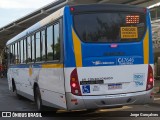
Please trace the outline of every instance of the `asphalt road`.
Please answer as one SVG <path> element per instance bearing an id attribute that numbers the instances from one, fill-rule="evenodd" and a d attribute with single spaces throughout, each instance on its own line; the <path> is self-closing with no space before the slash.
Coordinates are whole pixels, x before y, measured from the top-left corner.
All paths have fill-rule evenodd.
<path id="1" fill-rule="evenodd" d="M 156 94 L 155 97 L 154 103 L 153 104 L 145 105 L 139 105 L 125 106 L 121 108 L 107 109 L 101 109 L 94 111 L 78 111 L 68 112 L 61 110 L 56 113 L 49 113 L 53 116 L 56 116 L 54 117 L 33 118 L 23 118 L 24 120 L 30 120 L 34 119 L 39 120 L 79 120 L 113 120 L 111 119 L 118 120 L 160 120 L 160 95 Z M 15 96 L 9 92 L 8 87 L 7 79 L 0 79 L 0 111 L 21 111 L 19 112 L 26 111 L 36 111 L 36 108 L 34 102 L 24 98 L 23 99 L 19 99 Z M 136 113 L 138 114 L 143 113 L 143 114 L 147 112 L 150 113 L 156 114 L 159 110 L 159 117 L 154 117 L 150 118 L 146 117 L 122 117 L 124 116 L 128 116 L 132 113 Z M 0 118 L 0 120 L 4 120 L 8 118 Z M 14 119 L 17 120 L 17 118 L 11 118 L 14 120 Z M 18 118 L 21 120 L 22 118 Z"/>

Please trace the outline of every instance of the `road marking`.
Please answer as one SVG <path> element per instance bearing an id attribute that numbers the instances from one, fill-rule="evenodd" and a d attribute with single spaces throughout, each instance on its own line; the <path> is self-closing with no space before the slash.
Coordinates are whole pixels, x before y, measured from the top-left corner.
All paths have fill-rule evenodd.
<path id="1" fill-rule="evenodd" d="M 106 109 L 100 109 L 99 112 L 103 112 L 116 111 L 128 109 L 131 109 L 133 107 L 129 106 L 123 106 L 122 108 L 118 108 Z"/>

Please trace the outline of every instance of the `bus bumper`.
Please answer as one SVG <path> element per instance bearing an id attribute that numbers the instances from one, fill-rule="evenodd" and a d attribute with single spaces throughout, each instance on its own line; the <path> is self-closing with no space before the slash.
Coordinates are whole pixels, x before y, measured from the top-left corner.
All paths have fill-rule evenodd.
<path id="1" fill-rule="evenodd" d="M 71 93 L 66 93 L 67 102 L 67 106 L 68 110 L 75 110 L 86 109 L 90 109 L 103 108 L 120 106 L 129 105 L 141 105 L 145 104 L 152 103 L 154 99 L 153 92 L 153 88 L 152 90 L 140 92 L 133 93 L 121 94 L 112 95 L 94 96 L 76 96 Z"/>

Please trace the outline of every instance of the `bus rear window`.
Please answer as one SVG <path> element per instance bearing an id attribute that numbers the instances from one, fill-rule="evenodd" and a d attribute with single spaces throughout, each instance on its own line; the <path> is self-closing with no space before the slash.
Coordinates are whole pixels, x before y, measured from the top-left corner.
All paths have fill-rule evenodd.
<path id="1" fill-rule="evenodd" d="M 83 42 L 96 43 L 100 43 L 105 42 L 109 43 L 120 42 L 136 42 L 142 40 L 143 37 L 146 30 L 146 28 L 145 15 L 137 13 L 121 13 L 115 12 L 117 13 L 111 12 L 113 13 L 98 13 L 82 14 L 78 14 L 74 15 L 74 28 L 76 32 L 79 37 Z"/>

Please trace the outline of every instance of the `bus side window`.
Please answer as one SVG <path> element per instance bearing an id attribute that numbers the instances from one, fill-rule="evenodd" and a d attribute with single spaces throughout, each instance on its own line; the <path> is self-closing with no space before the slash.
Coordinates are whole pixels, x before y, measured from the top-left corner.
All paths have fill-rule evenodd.
<path id="1" fill-rule="evenodd" d="M 17 64 L 17 43 L 15 43 L 15 59 L 14 63 Z"/>
<path id="2" fill-rule="evenodd" d="M 53 26 L 49 26 L 47 29 L 47 61 L 49 61 L 53 60 Z"/>
<path id="3" fill-rule="evenodd" d="M 37 32 L 36 35 L 36 62 L 37 62 L 41 61 L 40 50 L 40 32 Z"/>
<path id="4" fill-rule="evenodd" d="M 24 63 L 27 63 L 27 42 L 25 37 L 24 42 Z"/>
<path id="5" fill-rule="evenodd" d="M 54 51 L 54 60 L 60 60 L 60 31 L 59 27 L 60 29 L 59 23 L 58 23 L 54 25 L 54 47 L 53 45 Z"/>
<path id="6" fill-rule="evenodd" d="M 21 42 L 20 41 L 18 42 L 19 44 L 18 48 L 19 47 L 18 53 L 19 51 L 19 65 L 21 62 Z"/>
<path id="7" fill-rule="evenodd" d="M 12 45 L 10 45 L 9 50 L 9 64 L 11 64 L 12 52 Z"/>
<path id="8" fill-rule="evenodd" d="M 42 30 L 44 31 L 41 31 L 41 51 L 42 61 L 45 61 L 46 59 L 46 30 Z"/>
<path id="9" fill-rule="evenodd" d="M 27 54 L 28 58 L 27 56 L 27 62 L 31 62 L 32 61 L 31 56 L 31 51 L 32 53 L 31 49 L 32 45 L 31 47 L 31 37 L 29 37 L 31 36 L 27 37 L 27 44 L 28 56 Z"/>
<path id="10" fill-rule="evenodd" d="M 19 58 L 19 42 L 17 42 L 17 46 L 15 47 L 17 47 L 17 51 L 15 52 L 17 52 L 16 63 L 17 64 L 18 64 L 20 63 Z"/>
<path id="11" fill-rule="evenodd" d="M 32 41 L 31 39 L 32 48 L 31 46 L 32 51 L 32 55 L 31 53 L 32 56 L 31 59 L 32 57 L 32 62 L 35 62 L 35 36 L 34 35 L 31 37 Z"/>
<path id="12" fill-rule="evenodd" d="M 13 44 L 12 47 L 12 55 L 13 53 L 12 60 L 12 64 L 15 64 L 15 44 Z"/>
<path id="13" fill-rule="evenodd" d="M 21 59 L 20 57 L 21 60 L 21 62 L 22 64 L 24 60 L 23 57 L 24 59 L 23 54 L 24 50 L 23 49 L 23 40 L 21 40 L 20 43 L 20 47 L 21 51 L 20 49 L 21 56 L 20 54 Z"/>

